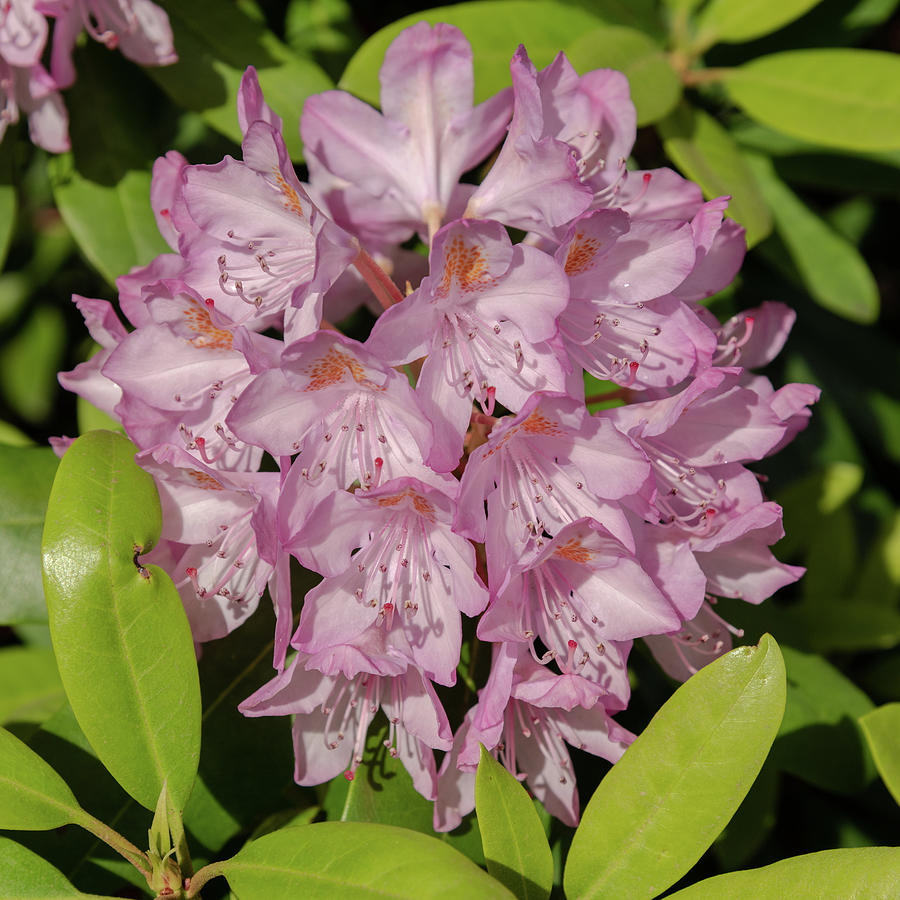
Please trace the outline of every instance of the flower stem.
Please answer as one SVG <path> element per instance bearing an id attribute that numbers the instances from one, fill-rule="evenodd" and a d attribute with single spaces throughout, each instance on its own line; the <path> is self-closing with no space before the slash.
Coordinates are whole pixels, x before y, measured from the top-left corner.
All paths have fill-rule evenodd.
<path id="1" fill-rule="evenodd" d="M 189 899 L 197 896 L 204 885 L 213 878 L 224 875 L 225 868 L 229 860 L 222 860 L 205 866 L 200 869 L 186 882 L 185 889 L 185 897 Z"/>
<path id="2" fill-rule="evenodd" d="M 381 305 L 386 310 L 403 299 L 403 295 L 388 275 L 366 251 L 360 247 L 358 254 L 353 264 L 371 289 Z"/>
<path id="3" fill-rule="evenodd" d="M 105 843 L 121 855 L 129 862 L 145 877 L 150 877 L 150 865 L 146 854 L 109 826 L 82 810 L 82 815 L 74 822 Z"/>

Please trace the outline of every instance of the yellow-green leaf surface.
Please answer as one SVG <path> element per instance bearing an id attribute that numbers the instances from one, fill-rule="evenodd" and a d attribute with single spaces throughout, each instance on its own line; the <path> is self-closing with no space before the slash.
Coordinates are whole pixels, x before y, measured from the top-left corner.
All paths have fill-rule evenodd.
<path id="1" fill-rule="evenodd" d="M 563 48 L 569 60 L 580 74 L 599 68 L 611 68 L 621 71 L 628 77 L 631 95 L 637 111 L 637 122 L 639 126 L 655 122 L 670 113 L 681 97 L 681 83 L 662 48 L 648 36 L 634 29 L 614 26 L 602 26 L 580 36 Z"/>
<path id="2" fill-rule="evenodd" d="M 146 808 L 153 809 L 165 778 L 177 807 L 184 807 L 196 774 L 200 740 L 200 691 L 192 639 L 180 598 L 168 575 L 156 567 L 142 565 L 139 556 L 149 551 L 159 537 L 162 518 L 154 480 L 134 463 L 135 446 L 119 434 L 96 430 L 76 440 L 64 456 L 51 492 L 43 538 L 44 584 L 52 638 L 61 678 L 78 722 L 99 757 L 123 788 Z"/>
<path id="3" fill-rule="evenodd" d="M 880 306 L 878 286 L 864 259 L 854 246 L 805 205 L 777 175 L 770 159 L 758 154 L 746 154 L 747 159 L 762 193 L 771 208 L 778 233 L 787 248 L 805 287 L 816 302 L 832 312 L 857 322 L 870 323 L 877 319 Z"/>
<path id="4" fill-rule="evenodd" d="M 520 900 L 547 900 L 553 884 L 553 861 L 548 841 L 533 803 L 522 785 L 482 746 L 475 787 L 476 809 L 487 867 L 490 874 L 508 888 Z"/>
<path id="5" fill-rule="evenodd" d="M 510 85 L 509 62 L 519 43 L 524 44 L 532 61 L 539 69 L 549 64 L 560 50 L 581 35 L 598 27 L 602 21 L 583 9 L 540 0 L 484 0 L 428 9 L 405 17 L 379 31 L 365 42 L 350 61 L 338 86 L 376 106 L 380 103 L 378 74 L 388 45 L 403 29 L 423 20 L 433 25 L 441 22 L 451 24 L 461 29 L 473 47 L 476 103 Z"/>
<path id="6" fill-rule="evenodd" d="M 731 196 L 727 214 L 745 227 L 748 246 L 753 246 L 769 234 L 772 226 L 771 214 L 752 171 L 729 133 L 711 116 L 699 109 L 693 109 L 683 103 L 673 113 L 658 124 L 665 151 L 688 178 L 698 183 L 707 199 L 725 195 Z"/>
<path id="7" fill-rule="evenodd" d="M 785 704 L 785 667 L 778 645 L 769 635 L 764 635 L 758 647 L 739 647 L 699 671 L 674 694 L 600 784 L 584 813 L 570 848 L 564 882 L 567 896 L 584 900 L 592 898 L 652 898 L 673 884 L 692 867 L 731 818 L 758 774 L 780 724 Z"/>
<path id="8" fill-rule="evenodd" d="M 890 703 L 876 709 L 861 717 L 859 722 L 873 756 L 878 771 L 895 800 L 900 804 L 900 703 Z"/>
<path id="9" fill-rule="evenodd" d="M 42 723 L 65 703 L 65 695 L 58 673 L 54 655 L 50 649 L 37 646 L 10 646 L 0 650 L 0 725 L 11 723 Z"/>
<path id="10" fill-rule="evenodd" d="M 5 729 L 0 728 L 0 829 L 47 830 L 78 821 L 82 816 L 82 811 L 76 799 L 62 778 L 39 756 L 25 744 Z"/>
<path id="11" fill-rule="evenodd" d="M 223 865 L 224 874 L 234 892 L 243 900 L 333 900 L 338 897 L 407 900 L 509 900 L 513 894 L 464 856 L 441 841 L 417 832 L 386 825 L 348 822 L 324 822 L 297 828 L 282 829 L 253 841 Z"/>
<path id="12" fill-rule="evenodd" d="M 55 867 L 38 855 L 9 838 L 0 837 L 0 900 L 68 900 L 68 898 L 100 898 L 100 895 L 86 894 L 76 889 Z"/>
<path id="13" fill-rule="evenodd" d="M 890 150 L 900 148 L 900 57 L 891 53 L 860 49 L 817 49 L 789 51 L 762 57 L 729 71 L 724 82 L 731 99 L 755 119 L 787 134 L 827 146 L 853 150 Z"/>
<path id="14" fill-rule="evenodd" d="M 861 848 L 829 850 L 786 859 L 765 867 L 715 876 L 670 895 L 669 900 L 755 900 L 782 898 L 793 900 L 895 900 L 900 882 L 900 847 L 863 847 Z"/>
<path id="15" fill-rule="evenodd" d="M 740 0 L 710 0 L 697 17 L 696 27 L 698 35 L 694 45 L 698 48 L 706 48 L 719 41 L 734 43 L 749 41 L 770 33 L 793 21 L 818 4 L 821 0 Z"/>

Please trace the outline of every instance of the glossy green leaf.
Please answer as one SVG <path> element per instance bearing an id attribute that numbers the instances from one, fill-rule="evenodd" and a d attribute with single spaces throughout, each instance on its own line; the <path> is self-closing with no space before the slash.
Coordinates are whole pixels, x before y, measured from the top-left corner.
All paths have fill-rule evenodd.
<path id="1" fill-rule="evenodd" d="M 655 897 L 685 874 L 706 850 L 737 809 L 759 771 L 781 722 L 785 701 L 784 664 L 778 646 L 770 636 L 764 635 L 758 647 L 739 647 L 699 671 L 676 691 L 601 783 L 584 812 L 570 848 L 564 882 L 567 896 L 582 899 L 627 897 L 631 900 Z"/>
<path id="2" fill-rule="evenodd" d="M 506 889 L 464 856 L 437 839 L 412 831 L 387 825 L 345 822 L 325 822 L 297 828 L 284 829 L 265 836 L 249 844 L 223 865 L 224 874 L 235 893 L 243 900 L 293 900 L 301 895 L 305 900 L 327 900 L 342 896 L 364 899 L 390 897 L 400 900 L 463 900 L 513 897 Z"/>
<path id="3" fill-rule="evenodd" d="M 65 782 L 46 762 L 25 744 L 5 729 L 0 728 L 0 828 L 19 830 L 49 830 L 78 821 L 82 816 L 82 811 L 75 797 Z"/>
<path id="4" fill-rule="evenodd" d="M 3 573 L 3 589 L 0 593 L 0 624 L 46 623 L 47 615 L 41 579 L 41 534 L 50 491 L 58 464 L 57 458 L 50 448 L 0 446 L 0 569 Z"/>
<path id="5" fill-rule="evenodd" d="M 734 815 L 717 838 L 712 848 L 722 870 L 738 869 L 753 858 L 769 837 L 777 822 L 780 780 L 780 774 L 769 758 L 763 766 L 757 778 Z"/>
<path id="6" fill-rule="evenodd" d="M 285 141 L 292 159 L 302 161 L 302 144 L 299 137 L 299 119 L 306 97 L 332 88 L 333 82 L 320 67 L 310 60 L 294 53 L 260 22 L 249 16 L 235 4 L 223 4 L 214 0 L 193 0 L 189 3 L 169 1 L 161 4 L 167 9 L 172 25 L 180 61 L 171 66 L 151 68 L 148 72 L 179 106 L 202 114 L 206 121 L 221 133 L 240 144 L 242 137 L 237 118 L 236 99 L 241 77 L 248 65 L 255 65 L 266 101 L 283 119 Z"/>
<path id="7" fill-rule="evenodd" d="M 895 54 L 863 49 L 818 49 L 789 51 L 759 58 L 728 72 L 724 82 L 732 100 L 754 118 L 787 134 L 828 146 L 852 150 L 890 150 L 900 148 L 900 58 Z"/>
<path id="8" fill-rule="evenodd" d="M 716 120 L 701 110 L 693 109 L 682 103 L 674 113 L 660 122 L 658 126 L 666 152 L 687 177 L 697 182 L 708 199 L 725 195 L 731 195 L 728 214 L 746 228 L 748 246 L 753 246 L 769 234 L 772 226 L 771 214 L 752 171 L 731 136 Z"/>
<path id="9" fill-rule="evenodd" d="M 787 676 L 787 698 L 784 717 L 770 757 L 771 761 L 781 769 L 824 789 L 850 795 L 861 790 L 874 776 L 874 769 L 856 720 L 875 708 L 867 696 L 837 669 L 820 656 L 801 652 L 790 647 L 782 646 Z"/>
<path id="10" fill-rule="evenodd" d="M 452 24 L 461 29 L 473 46 L 476 103 L 510 85 L 509 65 L 511 57 L 520 43 L 525 45 L 530 58 L 539 69 L 549 64 L 561 49 L 586 32 L 597 28 L 602 21 L 578 7 L 562 7 L 557 3 L 540 0 L 483 0 L 430 9 L 407 16 L 379 31 L 367 40 L 350 61 L 338 86 L 374 105 L 379 105 L 379 72 L 387 46 L 404 28 L 423 20 L 433 25 L 440 22 Z"/>
<path id="11" fill-rule="evenodd" d="M 482 746 L 475 787 L 476 808 L 488 872 L 511 891 L 520 900 L 544 900 L 549 896 L 553 883 L 553 861 L 545 833 L 532 801 L 523 786 Z"/>
<path id="12" fill-rule="evenodd" d="M 763 194 L 772 210 L 778 232 L 786 246 L 805 286 L 814 300 L 827 309 L 853 321 L 870 323 L 877 319 L 880 306 L 878 286 L 864 259 L 852 244 L 841 236 L 805 205 L 777 175 L 770 160 L 759 154 L 748 154 L 747 158 Z"/>
<path id="13" fill-rule="evenodd" d="M 900 703 L 890 703 L 874 710 L 861 717 L 859 722 L 875 762 L 879 774 L 897 803 L 900 804 Z"/>
<path id="14" fill-rule="evenodd" d="M 790 898 L 794 900 L 820 900 L 824 898 L 894 898 L 900 881 L 900 847 L 862 847 L 860 848 L 829 850 L 786 859 L 765 867 L 715 876 L 670 895 L 668 900 L 759 900 L 763 898 Z"/>
<path id="15" fill-rule="evenodd" d="M 99 898 L 100 895 L 83 893 L 75 888 L 56 868 L 38 855 L 15 841 L 4 837 L 0 837 L 0 900 L 51 900 L 86 897 Z"/>
<path id="16" fill-rule="evenodd" d="M 50 497 L 43 541 L 43 568 L 51 631 L 60 674 L 79 724 L 101 760 L 125 790 L 146 808 L 153 809 L 165 778 L 175 803 L 183 809 L 196 775 L 200 741 L 200 695 L 193 643 L 181 601 L 168 575 L 155 566 L 142 566 L 138 557 L 152 548 L 159 536 L 162 521 L 154 479 L 134 464 L 135 447 L 121 435 L 98 430 L 76 439 L 63 458 Z"/>
<path id="17" fill-rule="evenodd" d="M 3 687 L 0 697 L 0 724 L 29 722 L 42 723 L 65 703 L 65 696 L 52 651 L 44 647 L 32 646 L 11 646 L 0 649 L 0 683 Z"/>
<path id="18" fill-rule="evenodd" d="M 595 68 L 611 68 L 621 71 L 628 77 L 631 95 L 637 111 L 637 124 L 641 126 L 657 121 L 670 113 L 680 99 L 682 91 L 680 79 L 669 63 L 666 55 L 659 45 L 645 34 L 630 28 L 610 26 L 603 26 L 580 36 L 565 47 L 565 53 L 576 70 L 582 74 Z"/>
<path id="19" fill-rule="evenodd" d="M 749 41 L 774 31 L 793 21 L 818 4 L 821 0 L 743 0 L 737 4 L 732 0 L 710 0 L 697 17 L 696 26 L 698 34 L 695 43 L 696 49 L 705 49 L 720 41 L 731 43 L 739 43 Z"/>

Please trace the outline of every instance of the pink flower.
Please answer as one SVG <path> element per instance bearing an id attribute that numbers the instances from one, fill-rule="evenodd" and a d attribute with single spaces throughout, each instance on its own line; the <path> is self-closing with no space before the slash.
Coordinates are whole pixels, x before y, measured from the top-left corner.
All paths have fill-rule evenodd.
<path id="1" fill-rule="evenodd" d="M 48 32 L 47 21 L 36 8 L 35 0 L 5 0 L 0 7 L 0 61 L 5 60 L 10 66 L 28 68 L 39 63 L 46 43 Z"/>
<path id="2" fill-rule="evenodd" d="M 68 116 L 56 83 L 40 64 L 20 68 L 9 64 L 0 56 L 0 141 L 3 137 L 8 124 L 19 122 L 20 110 L 29 117 L 29 137 L 33 143 L 50 152 L 61 153 L 70 149 L 68 130 Z"/>

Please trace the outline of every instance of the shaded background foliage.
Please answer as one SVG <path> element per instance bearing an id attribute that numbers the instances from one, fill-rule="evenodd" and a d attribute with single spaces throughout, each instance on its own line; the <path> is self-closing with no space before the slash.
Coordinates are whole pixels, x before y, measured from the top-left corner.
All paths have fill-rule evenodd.
<path id="1" fill-rule="evenodd" d="M 715 73 L 773 54 L 803 48 L 863 48 L 896 54 L 900 46 L 897 0 L 830 0 L 779 4 L 797 17 L 768 32 L 711 44 L 690 68 L 671 39 L 700 5 L 692 0 L 566 0 L 550 15 L 547 5 L 500 0 L 490 3 L 505 59 L 521 37 L 540 66 L 562 47 L 581 71 L 606 65 L 621 66 L 632 79 L 641 127 L 633 156 L 642 169 L 672 164 L 714 194 L 733 193 L 731 213 L 747 227 L 752 247 L 735 285 L 710 301 L 720 318 L 770 299 L 788 303 L 799 315 L 786 349 L 767 373 L 775 383 L 810 380 L 824 390 L 809 427 L 793 444 L 759 468 L 769 494 L 785 508 L 786 538 L 775 548 L 780 559 L 810 568 L 806 578 L 759 607 L 723 600 L 718 610 L 752 641 L 770 631 L 783 647 L 788 677 L 787 711 L 770 758 L 733 821 L 680 886 L 706 876 L 821 849 L 896 843 L 900 812 L 879 777 L 859 717 L 900 698 L 900 280 L 896 246 L 900 201 L 900 142 L 875 148 L 838 117 L 821 139 L 779 131 L 748 112 L 738 85 Z M 177 148 L 194 164 L 240 153 L 233 95 L 244 66 L 256 64 L 267 98 L 282 116 L 294 160 L 303 161 L 296 126 L 304 97 L 338 82 L 377 101 L 374 73 L 388 37 L 349 59 L 378 29 L 427 7 L 423 4 L 303 0 L 171 3 L 167 2 L 181 61 L 168 69 L 143 70 L 90 41 L 76 51 L 77 82 L 67 93 L 73 152 L 54 158 L 28 143 L 24 126 L 9 130 L 0 148 L 0 429 L 0 643 L 0 723 L 27 739 L 70 781 L 106 798 L 105 817 L 140 833 L 142 819 L 113 784 L 101 791 L 101 773 L 65 703 L 49 646 L 39 567 L 40 530 L 56 460 L 44 446 L 49 435 L 73 435 L 103 422 L 59 387 L 55 373 L 84 359 L 92 348 L 70 294 L 115 299 L 114 278 L 165 249 L 148 207 L 149 171 L 155 157 Z M 265 678 L 269 624 L 262 609 L 246 627 L 204 650 L 200 677 L 215 699 L 203 725 L 205 754 L 186 818 L 202 858 L 234 851 L 247 836 L 299 817 L 357 818 L 431 830 L 428 804 L 411 794 L 404 770 L 377 756 L 360 771 L 352 797 L 345 782 L 311 792 L 292 785 L 287 721 L 246 722 L 234 707 Z M 83 889 L 114 891 L 127 872 L 87 837 L 61 847 L 52 833 L 26 839 L 69 875 L 80 871 Z M 631 658 L 635 692 L 621 723 L 639 732 L 675 687 L 638 647 Z M 585 801 L 599 782 L 607 764 L 582 756 L 575 761 Z M 477 858 L 481 847 L 472 822 L 449 840 Z M 558 864 L 572 831 L 546 820 Z M 728 4 L 713 0 L 694 19 L 702 23 Z M 474 43 L 490 48 L 491 33 L 466 32 Z M 481 93 L 491 93 L 485 70 L 476 69 Z M 532 23 L 521 11 L 525 6 L 542 7 Z M 528 37 L 543 34 L 548 46 L 534 47 Z"/>

